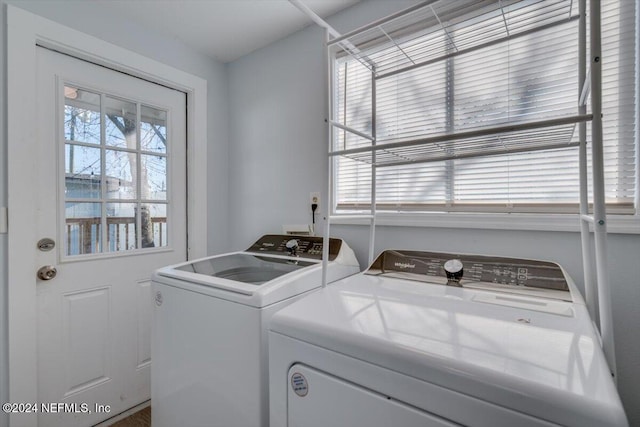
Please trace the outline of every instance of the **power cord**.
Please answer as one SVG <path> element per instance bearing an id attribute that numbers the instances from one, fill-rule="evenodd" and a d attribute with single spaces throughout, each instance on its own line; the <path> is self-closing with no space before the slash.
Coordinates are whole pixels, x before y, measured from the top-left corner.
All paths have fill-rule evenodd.
<path id="1" fill-rule="evenodd" d="M 317 203 L 313 203 L 311 204 L 312 216 L 312 223 L 315 227 L 315 213 L 318 207 L 318 205 Z"/>

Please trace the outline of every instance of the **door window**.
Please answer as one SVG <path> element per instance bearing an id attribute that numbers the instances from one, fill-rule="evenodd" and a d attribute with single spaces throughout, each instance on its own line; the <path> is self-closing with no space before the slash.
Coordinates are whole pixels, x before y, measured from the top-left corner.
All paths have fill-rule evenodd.
<path id="1" fill-rule="evenodd" d="M 142 103 L 83 88 L 73 84 L 64 84 L 64 193 L 61 198 L 64 202 L 64 255 L 68 257 L 89 254 L 112 253 L 162 247 L 168 246 L 168 199 L 167 195 L 169 143 L 167 129 L 168 111 Z"/>

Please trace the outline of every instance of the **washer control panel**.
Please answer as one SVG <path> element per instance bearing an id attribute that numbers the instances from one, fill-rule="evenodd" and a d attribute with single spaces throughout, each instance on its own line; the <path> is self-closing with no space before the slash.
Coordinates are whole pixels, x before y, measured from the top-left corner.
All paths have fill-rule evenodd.
<path id="1" fill-rule="evenodd" d="M 290 256 L 292 255 L 301 257 L 321 260 L 323 251 L 323 237 L 307 236 L 277 235 L 264 235 L 246 251 L 255 253 L 285 255 Z M 329 241 L 329 260 L 334 260 L 340 251 L 342 243 L 342 239 L 335 239 L 331 238 Z M 297 245 L 294 245 L 292 241 L 296 241 Z"/>
<path id="2" fill-rule="evenodd" d="M 380 254 L 367 271 L 367 274 L 406 273 L 402 276 L 408 279 L 429 282 L 440 282 L 439 278 L 445 278 L 445 283 L 455 280 L 463 286 L 475 283 L 495 284 L 503 287 L 538 288 L 565 291 L 569 291 L 568 283 L 560 266 L 551 262 L 502 257 L 472 255 L 432 252 L 395 250 L 388 250 Z"/>

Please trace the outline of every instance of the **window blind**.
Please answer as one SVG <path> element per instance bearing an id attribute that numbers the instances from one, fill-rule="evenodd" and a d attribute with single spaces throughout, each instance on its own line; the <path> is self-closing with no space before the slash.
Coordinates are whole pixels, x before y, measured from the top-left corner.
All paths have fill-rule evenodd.
<path id="1" fill-rule="evenodd" d="M 378 146 L 403 141 L 488 127 L 576 115 L 580 88 L 578 82 L 578 19 L 567 20 L 542 30 L 514 37 L 395 74 L 393 68 L 375 71 L 389 75 L 373 82 L 371 70 L 365 59 L 345 55 L 334 60 L 334 120 L 365 134 L 374 135 Z M 579 212 L 578 146 L 565 148 L 396 165 L 376 168 L 376 204 L 378 210 L 410 211 L 549 212 Z M 635 97 L 636 74 L 634 57 L 636 38 L 635 20 L 636 2 L 610 0 L 602 4 L 603 99 L 606 202 L 611 213 L 633 213 L 636 180 Z M 489 37 L 510 18 L 510 27 L 526 28 L 531 20 L 543 21 L 557 2 L 546 0 L 537 8 L 519 9 L 519 1 L 508 5 L 514 13 L 502 14 L 495 10 L 476 16 L 459 29 L 434 21 L 434 27 L 411 34 L 411 28 L 395 28 L 405 33 L 400 50 L 413 60 L 437 45 L 446 53 L 457 51 L 480 37 Z M 371 166 L 356 156 L 334 156 L 334 199 L 337 212 L 368 209 L 370 204 Z M 334 151 L 370 146 L 371 141 L 339 128 L 334 128 Z M 372 59 L 392 54 L 387 41 L 370 50 Z M 542 130 L 520 138 L 545 140 L 554 137 L 556 130 Z M 566 136 L 573 144 L 578 141 L 577 125 Z M 469 2 L 458 1 L 455 10 L 464 11 Z M 372 113 L 372 90 L 376 94 L 375 121 Z M 383 151 L 377 155 L 401 156 Z M 455 21 L 458 17 L 449 13 L 448 19 Z"/>

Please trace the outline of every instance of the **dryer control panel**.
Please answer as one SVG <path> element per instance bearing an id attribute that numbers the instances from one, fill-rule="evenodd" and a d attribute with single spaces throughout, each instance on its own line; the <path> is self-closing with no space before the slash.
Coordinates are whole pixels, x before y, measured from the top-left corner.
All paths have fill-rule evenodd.
<path id="1" fill-rule="evenodd" d="M 278 235 L 264 235 L 250 247 L 246 251 L 250 252 L 264 254 L 290 255 L 321 260 L 323 251 L 323 238 L 312 236 Z M 342 239 L 329 239 L 329 260 L 334 260 L 339 254 L 342 244 Z M 291 243 L 292 239 L 296 244 Z"/>
<path id="2" fill-rule="evenodd" d="M 376 275 L 381 274 L 431 283 L 446 284 L 452 284 L 452 272 L 447 270 L 446 266 L 455 265 L 456 269 L 455 285 L 464 287 L 489 289 L 494 290 L 518 290 L 523 294 L 528 289 L 538 291 L 543 290 L 550 291 L 544 296 L 566 300 L 571 298 L 568 295 L 570 290 L 565 276 L 559 265 L 552 262 L 502 257 L 419 251 L 393 250 L 386 250 L 374 261 L 366 273 Z"/>

